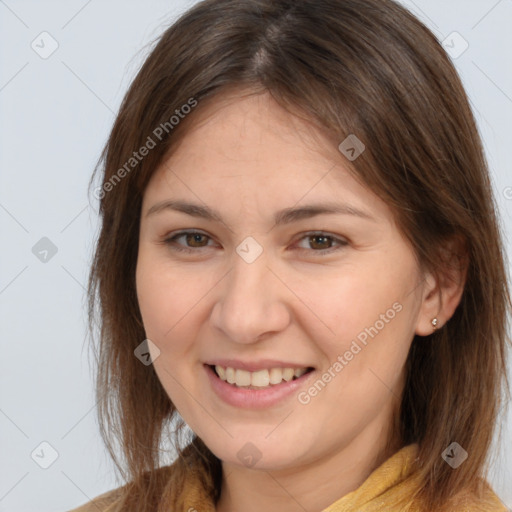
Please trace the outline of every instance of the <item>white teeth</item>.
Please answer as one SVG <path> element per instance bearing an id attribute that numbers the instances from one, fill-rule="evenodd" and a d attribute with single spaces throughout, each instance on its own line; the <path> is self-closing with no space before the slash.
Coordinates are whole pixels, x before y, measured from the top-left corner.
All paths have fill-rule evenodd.
<path id="1" fill-rule="evenodd" d="M 235 383 L 235 369 L 228 367 L 225 371 L 225 376 L 228 383 L 233 384 Z"/>
<path id="2" fill-rule="evenodd" d="M 215 368 L 219 376 L 222 380 L 226 380 L 226 372 L 224 368 L 220 366 L 217 365 Z"/>
<path id="3" fill-rule="evenodd" d="M 291 381 L 293 379 L 294 375 L 294 369 L 290 368 L 285 368 L 283 371 L 283 379 L 287 381 Z"/>
<path id="4" fill-rule="evenodd" d="M 260 387 L 264 387 L 268 386 L 270 382 L 269 371 L 265 369 L 266 370 L 262 370 L 255 372 L 253 372 L 251 376 L 251 385 L 253 386 Z M 238 381 L 237 384 L 238 386 Z"/>
<path id="5" fill-rule="evenodd" d="M 300 369 L 295 369 L 294 372 L 294 376 L 298 378 L 299 377 L 306 373 L 307 369 L 306 368 L 302 368 Z"/>
<path id="6" fill-rule="evenodd" d="M 261 370 L 253 372 L 216 365 L 215 370 L 220 379 L 238 387 L 258 387 L 262 388 L 280 384 L 283 380 L 287 382 L 300 377 L 307 372 L 307 368 L 274 368 Z"/>
<path id="7" fill-rule="evenodd" d="M 235 384 L 238 386 L 247 386 L 251 385 L 251 373 L 245 370 L 237 369 L 235 375 Z"/>
<path id="8" fill-rule="evenodd" d="M 270 384 L 279 384 L 282 380 L 282 370 L 279 368 L 272 368 L 269 373 L 270 380 Z"/>

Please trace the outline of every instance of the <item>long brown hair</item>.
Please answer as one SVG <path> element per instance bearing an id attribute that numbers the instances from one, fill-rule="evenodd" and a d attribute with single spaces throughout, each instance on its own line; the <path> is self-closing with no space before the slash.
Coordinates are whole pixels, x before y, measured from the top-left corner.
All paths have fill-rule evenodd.
<path id="1" fill-rule="evenodd" d="M 146 338 L 134 288 L 142 196 L 149 179 L 166 154 L 187 131 L 202 103 L 230 87 L 270 93 L 284 107 L 307 119 L 338 144 L 353 133 L 366 145 L 366 150 L 351 166 L 357 178 L 393 207 L 398 225 L 411 243 L 423 268 L 442 272 L 443 246 L 454 237 L 461 241 L 468 268 L 462 301 L 449 322 L 429 337 L 414 339 L 407 362 L 407 379 L 397 423 L 401 444 L 419 443 L 417 500 L 427 510 L 440 510 L 454 496 L 468 489 L 477 490 L 485 469 L 506 382 L 507 326 L 510 300 L 503 250 L 485 156 L 468 100 L 455 68 L 432 33 L 407 10 L 391 0 L 204 0 L 193 7 L 161 35 L 126 94 L 98 166 L 101 171 L 100 206 L 101 228 L 89 281 L 89 309 L 91 330 L 100 325 L 97 347 L 97 396 L 101 435 L 124 480 L 132 483 L 130 500 L 123 511 L 156 511 L 163 480 L 155 475 L 160 464 L 163 433 L 172 424 L 177 412 L 150 365 L 145 367 L 134 355 L 134 349 Z M 455 440 L 471 455 L 456 472 L 441 459 L 442 451 Z M 191 444 L 203 457 L 218 484 L 220 463 L 195 435 Z M 151 146 L 145 157 L 131 161 L 133 152 Z M 181 112 L 180 120 L 169 121 Z"/>

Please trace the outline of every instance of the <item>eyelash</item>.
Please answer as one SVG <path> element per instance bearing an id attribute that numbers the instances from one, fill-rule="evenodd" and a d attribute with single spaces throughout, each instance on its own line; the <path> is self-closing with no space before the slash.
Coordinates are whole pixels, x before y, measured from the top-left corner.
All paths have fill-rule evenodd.
<path id="1" fill-rule="evenodd" d="M 320 250 L 300 248 L 298 249 L 302 251 L 311 251 L 320 256 L 326 255 L 338 250 L 348 245 L 347 241 L 330 234 L 320 231 L 304 233 L 298 242 L 308 238 L 317 237 L 324 237 L 330 239 L 335 246 Z M 163 244 L 167 245 L 173 250 L 178 252 L 191 253 L 200 251 L 201 249 L 205 249 L 212 246 L 207 246 L 195 248 L 191 248 L 180 245 L 176 243 L 176 240 L 187 235 L 201 235 L 207 237 L 210 241 L 212 238 L 205 233 L 198 231 L 190 230 L 192 231 L 181 231 L 168 237 L 163 240 Z"/>

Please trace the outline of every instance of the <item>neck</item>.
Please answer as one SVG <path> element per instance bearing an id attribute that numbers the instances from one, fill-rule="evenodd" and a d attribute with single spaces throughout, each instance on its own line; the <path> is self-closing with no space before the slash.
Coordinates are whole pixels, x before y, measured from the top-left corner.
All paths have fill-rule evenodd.
<path id="1" fill-rule="evenodd" d="M 252 512 L 264 510 L 268 512 L 296 512 L 301 509 L 313 512 L 320 512 L 347 494 L 355 490 L 367 479 L 371 472 L 379 466 L 400 448 L 399 443 L 386 443 L 390 433 L 383 434 L 380 423 L 371 424 L 347 445 L 338 448 L 311 462 L 286 469 L 272 470 L 249 468 L 222 461 L 222 482 L 221 493 L 215 512 L 233 512 L 237 511 Z"/>

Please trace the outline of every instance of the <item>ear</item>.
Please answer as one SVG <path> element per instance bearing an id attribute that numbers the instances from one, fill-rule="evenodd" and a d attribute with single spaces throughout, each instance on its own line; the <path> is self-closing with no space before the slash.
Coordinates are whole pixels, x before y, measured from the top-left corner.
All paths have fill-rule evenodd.
<path id="1" fill-rule="evenodd" d="M 466 281 L 468 262 L 467 249 L 461 237 L 454 237 L 440 247 L 439 252 L 439 265 L 434 271 L 426 272 L 425 277 L 422 302 L 417 321 L 415 333 L 420 336 L 426 336 L 432 334 L 435 330 L 432 320 L 437 318 L 437 329 L 445 325 L 452 316 L 460 302 Z"/>

